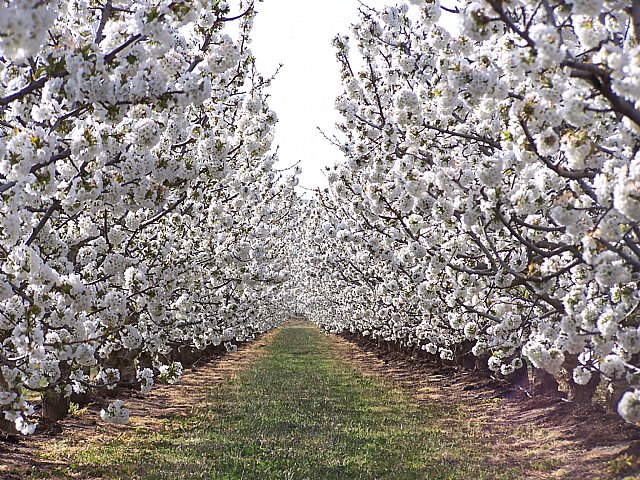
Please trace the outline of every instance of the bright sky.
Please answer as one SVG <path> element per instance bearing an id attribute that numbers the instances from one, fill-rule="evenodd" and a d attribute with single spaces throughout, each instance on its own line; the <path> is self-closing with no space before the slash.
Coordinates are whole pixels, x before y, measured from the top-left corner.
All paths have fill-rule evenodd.
<path id="1" fill-rule="evenodd" d="M 359 0 L 266 0 L 256 4 L 257 16 L 254 22 L 252 50 L 255 56 L 258 69 L 264 76 L 269 76 L 283 63 L 282 68 L 269 90 L 271 97 L 268 103 L 278 116 L 279 121 L 276 127 L 275 144 L 279 146 L 279 167 L 284 168 L 300 161 L 303 172 L 300 178 L 300 186 L 309 188 L 322 187 L 327 185 L 322 167 L 332 165 L 342 158 L 341 152 L 324 138 L 316 128 L 319 127 L 330 136 L 339 117 L 334 108 L 334 99 L 342 92 L 338 67 L 331 41 L 336 34 L 350 34 L 350 25 L 357 20 Z M 394 0 L 366 0 L 366 4 L 377 9 L 389 4 L 395 4 Z"/>

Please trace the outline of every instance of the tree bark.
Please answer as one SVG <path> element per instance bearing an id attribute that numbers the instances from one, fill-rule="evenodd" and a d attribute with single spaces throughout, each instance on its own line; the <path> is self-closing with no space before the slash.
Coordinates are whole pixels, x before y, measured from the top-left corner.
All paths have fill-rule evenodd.
<path id="1" fill-rule="evenodd" d="M 488 365 L 489 355 L 485 354 L 483 354 L 475 358 L 474 367 L 475 370 L 482 371 L 487 371 L 488 369 Z"/>
<path id="2" fill-rule="evenodd" d="M 567 373 L 569 393 L 568 394 L 568 400 L 572 401 L 578 404 L 590 404 L 597 388 L 600 382 L 600 375 L 596 372 L 593 373 L 589 381 L 586 385 L 581 385 L 574 382 L 573 377 L 573 369 L 579 365 L 578 356 L 576 355 L 571 355 L 566 357 L 563 367 Z"/>
<path id="3" fill-rule="evenodd" d="M 533 396 L 550 397 L 561 397 L 563 396 L 559 389 L 559 384 L 553 375 L 544 370 L 533 367 L 532 383 Z"/>
<path id="4" fill-rule="evenodd" d="M 5 434 L 14 435 L 18 434 L 18 432 L 16 428 L 15 427 L 15 423 L 11 421 L 5 419 L 3 415 L 1 409 L 0 412 L 0 432 Z"/>
<path id="5" fill-rule="evenodd" d="M 56 422 L 66 417 L 69 413 L 70 401 L 69 397 L 66 397 L 63 392 L 56 388 L 46 391 L 42 396 L 42 417 L 54 422 Z"/>
<path id="6" fill-rule="evenodd" d="M 606 400 L 606 410 L 611 413 L 617 413 L 617 407 L 620 400 L 625 392 L 633 390 L 626 382 L 622 381 L 614 381 L 609 383 L 607 387 L 605 396 Z"/>
<path id="7" fill-rule="evenodd" d="M 578 404 L 591 404 L 594 395 L 600 382 L 600 374 L 594 371 L 589 381 L 586 385 L 580 385 L 575 383 L 572 376 L 569 376 L 568 387 L 569 385 L 569 392 L 568 399 Z"/>
<path id="8" fill-rule="evenodd" d="M 523 366 L 512 373 L 503 377 L 512 385 L 518 387 L 526 387 L 529 383 L 529 378 L 527 366 Z"/>
<path id="9" fill-rule="evenodd" d="M 177 356 L 181 364 L 185 367 L 191 366 L 203 356 L 203 352 L 197 349 L 186 346 L 182 346 L 184 347 L 179 347 Z"/>
<path id="10" fill-rule="evenodd" d="M 471 341 L 465 341 L 458 345 L 454 354 L 455 355 L 456 363 L 461 366 L 466 370 L 473 370 L 476 365 L 476 358 L 471 351 L 473 344 Z"/>

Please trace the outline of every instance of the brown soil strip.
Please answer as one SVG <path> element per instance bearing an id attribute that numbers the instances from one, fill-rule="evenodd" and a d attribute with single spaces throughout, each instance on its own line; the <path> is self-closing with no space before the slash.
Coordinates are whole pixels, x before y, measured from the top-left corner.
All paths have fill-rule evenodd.
<path id="1" fill-rule="evenodd" d="M 93 446 L 105 443 L 112 439 L 140 429 L 155 431 L 162 429 L 165 419 L 191 415 L 194 408 L 205 404 L 208 391 L 214 386 L 233 379 L 237 373 L 259 358 L 276 331 L 272 331 L 251 342 L 241 345 L 238 351 L 209 358 L 199 362 L 184 372 L 180 382 L 174 385 L 158 385 L 148 394 L 133 392 L 118 397 L 125 400 L 125 406 L 131 410 L 131 419 L 128 425 L 116 425 L 105 423 L 99 419 L 99 410 L 110 401 L 107 400 L 102 404 L 92 404 L 81 414 L 68 417 L 54 425 L 45 425 L 39 428 L 35 434 L 29 437 L 13 436 L 0 438 L 0 480 L 20 480 L 26 477 L 29 469 L 33 467 L 44 470 L 67 466 L 69 454 Z M 86 477 L 75 477 L 84 480 L 94 480 Z M 47 460 L 43 459 L 43 453 L 47 454 Z"/>
<path id="2" fill-rule="evenodd" d="M 559 399 L 541 398 L 528 398 L 522 391 L 518 391 L 480 372 L 461 371 L 451 367 L 436 367 L 419 359 L 413 359 L 396 352 L 391 352 L 365 339 L 332 336 L 344 360 L 366 374 L 374 375 L 396 384 L 422 402 L 445 402 L 464 412 L 464 417 L 473 419 L 472 423 L 454 419 L 443 419 L 443 427 L 482 436 L 491 452 L 490 461 L 496 465 L 506 467 L 517 465 L 530 466 L 526 479 L 600 480 L 611 479 L 640 479 L 640 429 L 623 421 L 616 414 L 606 414 L 601 406 L 579 406 Z"/>

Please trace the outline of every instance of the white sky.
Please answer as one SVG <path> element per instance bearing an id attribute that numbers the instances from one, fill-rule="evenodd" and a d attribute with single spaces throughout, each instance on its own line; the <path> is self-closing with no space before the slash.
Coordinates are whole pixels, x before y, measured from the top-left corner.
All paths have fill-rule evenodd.
<path id="1" fill-rule="evenodd" d="M 331 41 L 336 34 L 350 35 L 350 25 L 357 21 L 359 2 L 354 0 L 266 0 L 256 4 L 257 16 L 254 22 L 252 49 L 258 69 L 265 76 L 269 76 L 283 63 L 282 69 L 269 89 L 270 96 L 269 105 L 278 115 L 274 145 L 279 146 L 279 168 L 290 166 L 300 160 L 303 172 L 300 177 L 300 186 L 311 188 L 327 186 L 327 182 L 322 171 L 324 166 L 332 165 L 342 158 L 341 151 L 324 139 L 316 127 L 320 127 L 329 137 L 335 131 L 334 125 L 340 118 L 334 108 L 334 100 L 342 91 L 338 67 Z M 377 9 L 389 4 L 395 4 L 394 0 L 366 0 L 366 4 Z"/>

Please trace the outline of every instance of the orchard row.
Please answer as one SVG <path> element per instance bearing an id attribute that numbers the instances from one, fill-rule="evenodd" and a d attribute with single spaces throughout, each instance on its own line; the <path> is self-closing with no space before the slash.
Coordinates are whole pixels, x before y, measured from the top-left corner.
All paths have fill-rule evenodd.
<path id="1" fill-rule="evenodd" d="M 446 362 L 491 369 L 495 374 L 523 386 L 531 369 L 535 394 L 559 395 L 559 383 L 568 385 L 569 401 L 590 402 L 598 386 L 607 386 L 609 407 L 632 423 L 640 420 L 640 9 L 638 1 L 484 0 L 460 2 L 461 34 L 453 35 L 437 24 L 442 8 L 437 1 L 420 2 L 420 16 L 404 5 L 377 11 L 363 7 L 350 39 L 340 35 L 333 40 L 343 79 L 343 93 L 335 103 L 343 118 L 334 141 L 348 159 L 329 173 L 330 191 L 320 196 L 307 225 L 312 265 L 299 287 L 310 317 L 331 332 L 350 331 Z"/>
<path id="2" fill-rule="evenodd" d="M 157 381 L 176 382 L 185 363 L 222 345 L 228 348 L 276 326 L 292 311 L 302 311 L 330 332 L 345 330 L 396 344 L 439 361 L 486 368 L 517 383 L 532 369 L 537 394 L 557 394 L 558 381 L 568 381 L 570 401 L 589 402 L 599 384 L 608 385 L 610 406 L 632 423 L 640 420 L 640 97 L 640 5 L 637 1 L 464 0 L 454 9 L 462 20 L 461 33 L 452 34 L 437 24 L 442 8 L 436 0 L 375 10 L 363 6 L 351 39 L 340 35 L 333 40 L 345 90 L 335 104 L 343 119 L 333 140 L 347 159 L 328 172 L 330 188 L 308 201 L 295 193 L 296 172 L 277 172 L 271 142 L 277 117 L 264 100 L 271 79 L 257 73 L 249 44 L 255 13 L 251 4 L 218 1 L 56 1 L 15 0 L 0 6 L 0 390 L 1 427 L 31 434 L 36 426 L 31 398 L 41 395 L 43 416 L 55 420 L 64 416 L 71 400 L 124 387 L 148 391 Z M 117 400 L 101 413 L 105 421 L 126 422 L 129 411 Z"/>
<path id="3" fill-rule="evenodd" d="M 56 421 L 65 414 L 69 404 L 97 390 L 109 393 L 121 385 L 148 391 L 156 381 L 176 382 L 184 360 L 196 352 L 247 339 L 278 324 L 288 311 L 281 286 L 288 278 L 286 242 L 291 203 L 296 201 L 293 185 L 272 168 L 275 159 L 270 150 L 276 116 L 263 100 L 270 80 L 257 74 L 248 42 L 254 14 L 250 4 L 230 6 L 220 1 L 185 2 L 89 1 L 40 2 L 23 0 L 0 6 L 0 195 L 0 407 L 6 427 L 30 434 L 36 427 L 29 399 L 41 395 L 44 416 Z M 125 422 L 129 412 L 117 401 L 101 414 L 106 421 Z"/>

